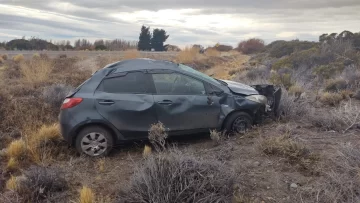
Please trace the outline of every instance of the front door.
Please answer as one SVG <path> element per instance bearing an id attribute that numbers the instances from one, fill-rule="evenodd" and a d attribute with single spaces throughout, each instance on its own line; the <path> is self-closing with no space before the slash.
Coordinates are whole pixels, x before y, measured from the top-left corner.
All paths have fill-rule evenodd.
<path id="1" fill-rule="evenodd" d="M 220 109 L 218 105 L 213 105 L 213 103 L 208 96 L 203 82 L 192 77 L 179 73 L 174 72 L 172 73 L 153 73 L 152 76 L 157 94 L 154 94 L 154 98 L 158 119 L 161 122 L 171 131 L 199 131 L 217 127 L 220 114 Z"/>
<path id="2" fill-rule="evenodd" d="M 120 73 L 113 75 L 111 75 L 104 79 L 95 93 L 96 103 L 96 107 L 99 113 L 119 130 L 127 140 L 146 138 L 150 125 L 157 122 L 155 106 L 152 93 L 152 82 L 149 75 L 142 72 L 129 72 L 127 73 Z"/>

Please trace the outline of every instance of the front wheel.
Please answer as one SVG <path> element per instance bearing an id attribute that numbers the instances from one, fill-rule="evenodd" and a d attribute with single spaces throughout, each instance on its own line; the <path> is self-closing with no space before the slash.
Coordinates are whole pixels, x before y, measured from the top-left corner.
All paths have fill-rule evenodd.
<path id="1" fill-rule="evenodd" d="M 253 119 L 252 118 L 248 113 L 244 112 L 236 112 L 231 115 L 230 116 L 226 121 L 224 129 L 228 132 L 237 133 L 243 133 L 250 129 L 253 123 Z"/>
<path id="2" fill-rule="evenodd" d="M 93 157 L 105 156 L 111 151 L 113 144 L 114 141 L 112 137 L 110 132 L 106 129 L 102 127 L 98 126 L 91 126 L 85 128 L 81 130 L 76 139 L 76 148 L 79 153 L 83 153 Z"/>

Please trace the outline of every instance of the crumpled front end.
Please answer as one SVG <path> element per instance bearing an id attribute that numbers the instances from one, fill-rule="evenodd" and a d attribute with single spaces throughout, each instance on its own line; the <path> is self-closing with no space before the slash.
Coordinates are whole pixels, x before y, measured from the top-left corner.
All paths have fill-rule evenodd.
<path id="1" fill-rule="evenodd" d="M 273 117 L 273 116 L 277 117 L 279 113 L 279 107 L 282 93 L 282 89 L 273 85 L 261 84 L 263 85 L 255 85 L 251 86 L 253 87 L 258 91 L 260 95 L 264 95 L 267 99 L 267 103 L 266 108 L 265 115 Z"/>

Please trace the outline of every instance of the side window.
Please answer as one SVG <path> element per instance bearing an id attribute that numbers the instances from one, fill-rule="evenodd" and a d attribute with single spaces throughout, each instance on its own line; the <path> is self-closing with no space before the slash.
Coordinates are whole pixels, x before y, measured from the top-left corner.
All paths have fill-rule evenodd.
<path id="1" fill-rule="evenodd" d="M 139 94 L 150 93 L 151 91 L 148 81 L 147 75 L 141 72 L 130 72 L 125 75 L 123 75 L 116 77 L 107 78 L 103 80 L 99 89 L 100 90 L 104 92 L 111 93 L 126 93 Z"/>
<path id="2" fill-rule="evenodd" d="M 177 95 L 205 95 L 206 93 L 205 88 L 203 82 L 197 80 L 188 76 L 176 73 L 167 73 L 165 74 L 152 74 L 152 75 L 156 90 L 158 94 Z"/>

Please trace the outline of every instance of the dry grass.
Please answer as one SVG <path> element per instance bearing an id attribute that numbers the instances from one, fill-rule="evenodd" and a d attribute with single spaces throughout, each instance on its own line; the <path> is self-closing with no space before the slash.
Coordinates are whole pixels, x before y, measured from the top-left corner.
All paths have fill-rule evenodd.
<path id="1" fill-rule="evenodd" d="M 100 173 L 104 172 L 106 163 L 106 160 L 103 158 L 102 158 L 97 161 L 97 166 L 98 170 Z"/>
<path id="2" fill-rule="evenodd" d="M 7 154 L 10 159 L 12 158 L 16 160 L 19 160 L 25 156 L 27 151 L 26 146 L 26 145 L 23 139 L 19 139 L 11 142 L 7 149 Z"/>
<path id="3" fill-rule="evenodd" d="M 187 47 L 186 48 L 179 52 L 176 57 L 176 62 L 181 63 L 190 63 L 194 61 L 199 55 L 199 51 L 201 51 L 197 48 Z"/>
<path id="4" fill-rule="evenodd" d="M 9 58 L 7 54 L 3 54 L 0 58 L 4 59 L 2 60 L 7 60 Z"/>
<path id="5" fill-rule="evenodd" d="M 80 191 L 80 197 L 78 202 L 81 203 L 95 203 L 95 196 L 93 192 L 89 187 L 85 186 L 83 186 L 83 187 Z"/>
<path id="6" fill-rule="evenodd" d="M 19 54 L 15 56 L 14 55 L 13 60 L 14 62 L 19 63 L 25 60 L 24 56 L 21 54 Z"/>
<path id="7" fill-rule="evenodd" d="M 359 174 L 360 162 L 360 152 L 358 147 L 352 145 L 348 143 L 349 144 L 343 144 L 336 148 L 336 153 L 331 153 L 321 169 L 322 177 L 317 179 L 315 183 L 314 187 L 308 188 L 304 188 L 304 192 L 300 195 L 302 195 L 303 202 L 320 202 L 318 203 L 337 202 L 356 203 L 360 202 L 360 196 L 359 192 L 360 182 Z"/>
<path id="8" fill-rule="evenodd" d="M 332 92 L 337 92 L 343 90 L 345 90 L 346 89 L 348 85 L 346 81 L 342 78 L 336 78 L 338 79 L 333 79 L 326 81 L 325 87 L 325 91 Z"/>
<path id="9" fill-rule="evenodd" d="M 49 82 L 50 76 L 51 71 L 52 73 L 53 68 L 53 64 L 51 60 L 45 59 L 35 59 L 20 64 L 20 70 L 22 74 L 24 81 L 30 84 L 36 85 L 40 83 L 47 82 Z"/>
<path id="10" fill-rule="evenodd" d="M 227 136 L 225 132 L 219 132 L 216 130 L 210 130 L 210 137 L 212 141 L 213 141 L 215 145 L 219 145 L 220 144 L 224 141 Z"/>
<path id="11" fill-rule="evenodd" d="M 207 160 L 203 158 L 173 150 L 169 151 L 161 152 L 147 158 L 136 168 L 134 173 L 130 180 L 129 189 L 122 194 L 124 194 L 118 202 L 122 201 L 135 203 L 140 202 L 159 202 L 163 203 L 180 202 L 216 202 L 220 203 L 231 202 L 234 192 L 235 177 L 233 171 L 224 164 L 212 159 Z"/>
<path id="12" fill-rule="evenodd" d="M 17 160 L 15 158 L 11 157 L 8 161 L 6 168 L 8 171 L 14 171 L 19 169 L 19 164 Z"/>
<path id="13" fill-rule="evenodd" d="M 288 92 L 289 92 L 290 95 L 294 95 L 296 97 L 300 97 L 301 95 L 304 91 L 303 87 L 296 85 L 294 85 L 290 87 Z"/>
<path id="14" fill-rule="evenodd" d="M 144 148 L 143 153 L 143 157 L 145 157 L 145 158 L 152 154 L 152 150 L 151 146 L 147 145 L 145 145 Z"/>
<path id="15" fill-rule="evenodd" d="M 125 51 L 124 55 L 124 59 L 133 59 L 140 58 L 140 53 L 139 51 L 134 49 L 134 50 Z"/>
<path id="16" fill-rule="evenodd" d="M 326 105 L 333 106 L 337 106 L 343 99 L 343 95 L 339 93 L 324 92 L 321 96 L 319 100 L 321 100 L 319 101 Z"/>
<path id="17" fill-rule="evenodd" d="M 221 56 L 221 52 L 220 52 L 214 48 L 210 48 L 205 51 L 205 55 L 209 57 L 219 57 Z"/>
<path id="18" fill-rule="evenodd" d="M 59 149 L 58 143 L 62 140 L 60 132 L 59 125 L 57 124 L 53 124 L 51 125 L 42 125 L 39 130 L 28 134 L 26 137 L 28 143 L 27 147 L 31 155 L 31 160 L 37 163 L 38 163 L 51 159 L 53 153 L 54 154 L 59 153 Z"/>
<path id="19" fill-rule="evenodd" d="M 343 97 L 344 100 L 347 100 L 353 97 L 354 93 L 352 90 L 346 89 L 345 90 L 341 90 L 340 93 Z"/>
<path id="20" fill-rule="evenodd" d="M 16 191 L 18 188 L 19 187 L 18 184 L 17 178 L 15 176 L 11 176 L 9 180 L 7 180 L 6 185 L 6 189 L 14 191 Z"/>
<path id="21" fill-rule="evenodd" d="M 313 153 L 307 148 L 302 144 L 292 139 L 289 134 L 285 134 L 280 136 L 272 137 L 262 140 L 259 145 L 260 150 L 265 154 L 270 155 L 282 157 L 286 158 L 291 165 L 297 165 L 300 171 L 313 174 L 317 173 L 315 165 L 319 159 L 319 156 Z"/>
<path id="22" fill-rule="evenodd" d="M 159 123 L 153 124 L 151 126 L 149 130 L 148 137 L 150 141 L 154 147 L 157 151 L 165 150 L 166 140 L 168 136 L 165 126 L 160 122 Z"/>
<path id="23" fill-rule="evenodd" d="M 341 121 L 338 123 L 342 123 L 344 127 L 343 131 L 344 133 L 351 129 L 352 128 L 358 126 L 356 125 L 360 125 L 360 108 L 350 100 L 349 101 L 342 103 L 338 108 L 331 111 L 333 116 L 339 121 Z"/>

